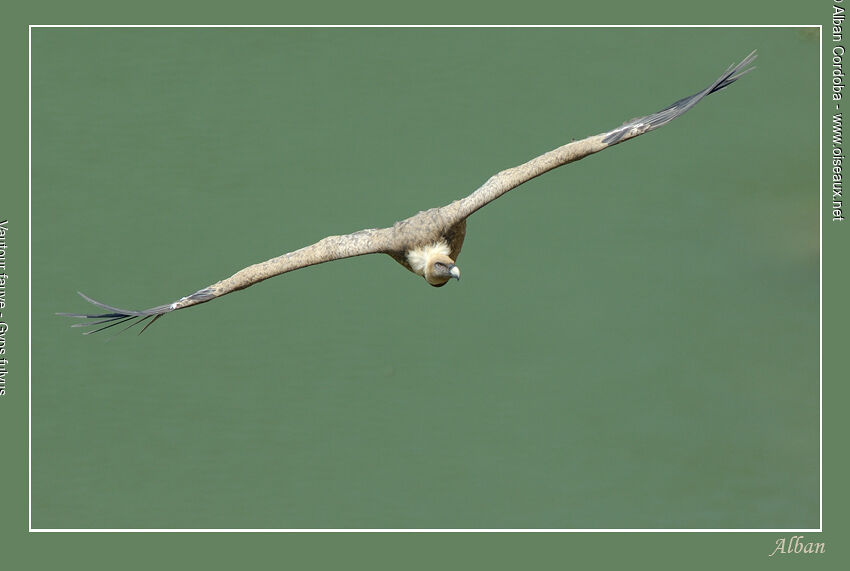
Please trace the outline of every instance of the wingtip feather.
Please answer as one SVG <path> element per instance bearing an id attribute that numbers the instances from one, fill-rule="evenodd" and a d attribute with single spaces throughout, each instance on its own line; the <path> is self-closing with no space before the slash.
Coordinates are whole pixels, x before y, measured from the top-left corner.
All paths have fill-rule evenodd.
<path id="1" fill-rule="evenodd" d="M 71 327 L 96 327 L 98 328 L 83 332 L 83 336 L 99 332 L 124 323 L 131 322 L 118 333 L 120 333 L 140 323 L 150 320 L 140 332 L 144 332 L 153 322 L 174 309 L 171 305 L 158 306 L 140 311 L 123 309 L 108 305 L 93 299 L 78 290 L 77 294 L 93 305 L 111 313 L 91 313 L 93 314 L 57 312 L 56 315 L 60 316 L 86 320 L 97 320 L 93 322 L 83 322 L 72 324 Z"/>

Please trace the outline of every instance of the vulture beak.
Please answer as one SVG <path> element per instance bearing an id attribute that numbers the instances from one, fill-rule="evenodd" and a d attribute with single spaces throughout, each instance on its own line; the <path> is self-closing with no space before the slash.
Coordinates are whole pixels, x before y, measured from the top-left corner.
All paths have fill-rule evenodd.
<path id="1" fill-rule="evenodd" d="M 451 277 L 452 277 L 459 281 L 460 279 L 460 268 L 453 264 L 449 266 L 450 272 Z"/>

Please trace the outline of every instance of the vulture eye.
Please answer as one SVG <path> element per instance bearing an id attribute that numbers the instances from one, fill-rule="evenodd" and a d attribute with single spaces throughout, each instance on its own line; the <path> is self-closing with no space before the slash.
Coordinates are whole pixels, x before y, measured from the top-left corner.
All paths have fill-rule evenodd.
<path id="1" fill-rule="evenodd" d="M 435 262 L 435 268 L 445 268 L 445 264 L 441 262 Z"/>

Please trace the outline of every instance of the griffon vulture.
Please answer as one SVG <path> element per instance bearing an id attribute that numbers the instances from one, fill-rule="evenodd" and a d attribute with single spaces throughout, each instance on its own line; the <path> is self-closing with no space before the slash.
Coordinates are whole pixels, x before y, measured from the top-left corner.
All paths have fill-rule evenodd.
<path id="1" fill-rule="evenodd" d="M 705 97 L 726 87 L 754 68 L 746 68 L 756 57 L 755 50 L 736 65 L 732 65 L 717 79 L 703 90 L 677 101 L 658 112 L 631 120 L 611 130 L 566 144 L 518 166 L 497 173 L 471 194 L 442 207 L 424 211 L 398 222 L 387 228 L 367 229 L 341 236 L 329 236 L 311 245 L 247 267 L 229 277 L 170 303 L 139 311 L 121 309 L 99 302 L 79 293 L 88 302 L 107 311 L 99 314 L 58 314 L 88 320 L 72 325 L 76 327 L 102 326 L 86 333 L 93 333 L 130 321 L 126 328 L 148 321 L 140 333 L 165 314 L 197 305 L 245 288 L 269 278 L 309 266 L 344 258 L 377 253 L 388 254 L 406 269 L 422 277 L 432 286 L 441 287 L 451 279 L 460 279 L 460 270 L 456 263 L 465 238 L 467 217 L 512 189 L 555 168 L 578 160 L 663 126 L 686 112 Z"/>

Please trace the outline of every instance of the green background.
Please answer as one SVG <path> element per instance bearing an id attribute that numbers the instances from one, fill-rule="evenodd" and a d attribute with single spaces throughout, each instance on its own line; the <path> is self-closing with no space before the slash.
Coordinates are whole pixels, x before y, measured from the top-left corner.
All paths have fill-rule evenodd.
<path id="1" fill-rule="evenodd" d="M 32 527 L 37 528 L 813 528 L 819 527 L 818 398 L 818 36 L 808 29 L 34 29 L 32 45 Z M 53 312 L 88 310 L 75 289 L 122 307 L 141 308 L 172 301 L 248 265 L 335 234 L 386 224 L 470 193 L 490 175 L 571 140 L 600 132 L 697 91 L 756 47 L 758 70 L 662 130 L 532 181 L 472 217 L 460 264 L 464 281 L 434 290 L 383 255 L 346 260 L 297 272 L 160 321 L 142 336 L 81 337 Z"/>
<path id="2" fill-rule="evenodd" d="M 329 1 L 298 5 L 249 0 L 236 4 L 208 2 L 202 6 L 179 0 L 153 1 L 143 4 L 118 4 L 96 0 L 67 3 L 45 1 L 10 4 L 4 13 L 0 57 L 8 82 L 0 95 L 3 124 L 0 159 L 5 184 L 0 205 L 17 232 L 16 246 L 8 251 L 8 262 L 17 275 L 6 290 L 11 303 L 3 314 L 13 328 L 7 335 L 10 360 L 14 359 L 15 373 L 0 404 L 4 477 L 0 490 L 4 516 L 0 521 L 4 560 L 31 568 L 106 568 L 149 569 L 153 566 L 228 568 L 270 563 L 299 568 L 483 568 L 504 569 L 576 566 L 603 568 L 648 565 L 664 568 L 716 569 L 720 566 L 755 568 L 798 567 L 817 562 L 822 568 L 843 568 L 839 561 L 846 560 L 844 515 L 850 508 L 846 492 L 847 468 L 844 439 L 848 426 L 842 404 L 850 397 L 845 381 L 846 326 L 850 313 L 844 299 L 848 280 L 846 253 L 850 244 L 846 225 L 825 220 L 822 229 L 823 280 L 822 284 L 824 401 L 823 406 L 823 533 L 805 533 L 806 539 L 827 542 L 826 556 L 769 558 L 777 539 L 793 533 L 725 533 L 383 534 L 82 534 L 28 533 L 28 465 L 27 250 L 20 244 L 28 229 L 28 89 L 28 24 L 39 23 L 109 24 L 206 23 L 350 23 L 373 24 L 413 23 L 658 24 L 830 24 L 831 3 L 718 1 L 684 4 L 667 0 L 645 2 L 567 3 L 547 0 L 518 3 L 463 3 L 435 0 L 424 5 L 372 0 L 357 3 Z M 832 106 L 827 99 L 819 112 L 824 150 L 829 150 Z M 826 34 L 821 52 L 826 67 L 820 91 L 828 95 L 831 41 Z M 623 152 L 669 135 L 675 124 L 660 132 L 608 152 Z M 610 74 L 615 80 L 632 62 L 630 50 L 623 50 Z M 614 122 L 646 111 L 641 109 L 618 116 L 610 112 Z M 698 109 L 678 121 L 696 120 Z M 769 102 L 778 92 L 768 94 L 760 103 Z M 591 132 L 602 128 L 602 123 L 593 122 Z M 740 56 L 721 57 L 724 64 Z M 763 72 L 765 53 L 758 64 Z M 604 153 L 586 161 L 602 160 Z M 711 99 L 699 105 L 709 109 Z M 825 185 L 823 199 L 831 195 Z"/>

